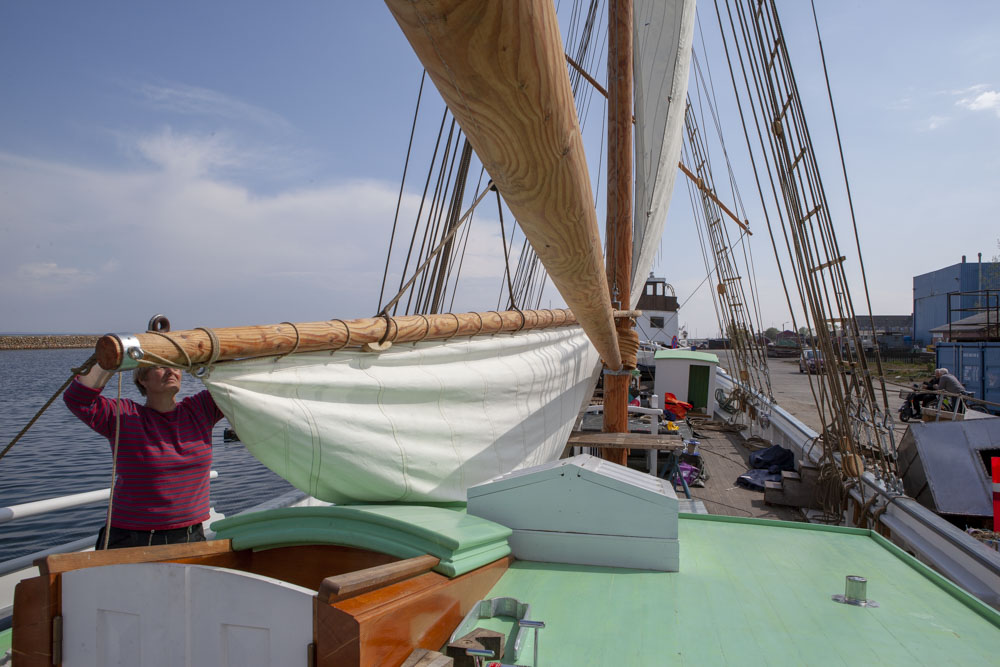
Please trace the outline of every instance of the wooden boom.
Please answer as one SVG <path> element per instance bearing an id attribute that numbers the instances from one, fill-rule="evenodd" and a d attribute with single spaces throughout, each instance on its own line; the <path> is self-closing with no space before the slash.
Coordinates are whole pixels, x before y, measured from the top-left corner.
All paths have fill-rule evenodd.
<path id="1" fill-rule="evenodd" d="M 621 365 L 592 191 L 554 6 L 549 0 L 511 0 L 484 2 L 477 0 L 385 0 L 387 4 L 540 259 L 553 282 L 610 369 L 618 370 Z"/>
<path id="2" fill-rule="evenodd" d="M 381 342 L 412 342 L 484 334 L 505 333 L 577 324 L 576 318 L 570 310 L 559 309 L 406 316 L 389 318 L 380 317 L 356 319 L 224 328 L 184 330 L 162 334 L 152 333 L 134 334 L 148 363 L 159 363 L 163 360 L 178 365 L 203 364 L 213 359 L 224 360 L 284 355 L 294 352 L 334 350 L 348 346 L 377 345 Z M 96 344 L 97 361 L 105 370 L 117 370 L 122 366 L 126 352 L 119 336 L 105 335 Z"/>

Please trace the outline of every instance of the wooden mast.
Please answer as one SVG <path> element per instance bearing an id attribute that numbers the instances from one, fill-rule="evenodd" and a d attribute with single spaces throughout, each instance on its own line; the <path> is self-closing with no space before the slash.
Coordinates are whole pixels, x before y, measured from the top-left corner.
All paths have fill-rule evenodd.
<path id="1" fill-rule="evenodd" d="M 385 0 L 391 12 L 484 165 L 554 283 L 610 369 L 622 368 L 590 182 L 558 25 L 552 3 L 529 0 L 482 2 L 478 0 Z"/>
<path id="2" fill-rule="evenodd" d="M 633 169 L 632 164 L 632 51 L 633 19 L 632 0 L 610 0 L 608 8 L 608 96 L 608 152 L 609 158 L 606 233 L 607 248 L 606 265 L 613 306 L 618 309 L 629 307 L 631 282 Z M 623 369 L 605 368 L 603 377 L 604 395 L 603 432 L 628 433 L 628 389 L 631 376 L 630 370 L 636 366 L 635 351 L 628 360 L 623 353 Z M 617 318 L 616 326 L 619 345 L 634 336 L 631 318 Z M 601 457 L 623 465 L 627 462 L 627 449 L 603 449 Z"/>

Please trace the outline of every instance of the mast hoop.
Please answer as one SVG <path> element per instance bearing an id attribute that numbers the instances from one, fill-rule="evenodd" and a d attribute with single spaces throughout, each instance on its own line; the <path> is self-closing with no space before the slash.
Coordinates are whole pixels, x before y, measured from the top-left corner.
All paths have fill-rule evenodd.
<path id="1" fill-rule="evenodd" d="M 396 337 L 398 334 L 398 326 L 393 318 L 385 311 L 384 311 L 379 315 L 386 320 L 385 330 L 378 342 L 378 346 L 384 346 L 387 341 L 390 332 L 393 326 L 395 326 L 396 331 L 390 343 L 394 342 Z M 423 318 L 427 327 L 424 337 L 425 339 L 429 329 L 429 322 L 424 318 Z"/>
<path id="2" fill-rule="evenodd" d="M 333 319 L 329 322 L 339 322 L 344 328 L 346 332 L 346 336 L 345 341 L 343 345 L 337 348 L 329 350 L 331 355 L 332 355 L 336 352 L 343 349 L 348 346 L 351 342 L 351 329 L 344 320 L 338 319 Z"/>
<path id="3" fill-rule="evenodd" d="M 297 326 L 292 322 L 288 321 L 284 321 L 279 324 L 287 324 L 291 326 L 295 332 L 296 338 L 295 343 L 293 347 L 290 351 L 276 357 L 275 362 L 289 355 L 294 354 L 298 350 L 301 340 L 301 335 L 299 330 Z"/>
<path id="4" fill-rule="evenodd" d="M 430 323 L 427 317 L 422 314 L 416 315 L 422 319 L 425 325 L 425 330 L 424 334 L 421 338 L 413 342 L 421 342 L 426 339 L 430 332 Z"/>
<path id="5" fill-rule="evenodd" d="M 457 314 L 453 313 L 446 313 L 452 316 L 455 320 L 455 329 L 453 333 L 449 336 L 443 340 L 450 340 L 455 337 L 458 333 L 461 326 L 461 322 Z M 482 321 L 480 317 L 480 332 L 482 327 Z"/>

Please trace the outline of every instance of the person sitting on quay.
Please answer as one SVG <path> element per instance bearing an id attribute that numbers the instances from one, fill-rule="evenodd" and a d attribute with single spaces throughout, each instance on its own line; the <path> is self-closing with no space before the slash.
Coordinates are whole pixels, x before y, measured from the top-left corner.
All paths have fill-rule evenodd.
<path id="1" fill-rule="evenodd" d="M 133 371 L 133 381 L 146 400 L 144 406 L 126 398 L 111 400 L 100 394 L 113 374 L 95 365 L 86 375 L 77 376 L 64 393 L 64 401 L 71 412 L 92 429 L 108 439 L 113 449 L 119 408 L 120 414 L 117 461 L 117 477 L 112 496 L 112 511 L 106 548 L 117 548 L 205 541 L 202 522 L 209 518 L 209 481 L 212 458 L 212 429 L 223 416 L 207 390 L 177 402 L 175 398 L 181 387 L 181 371 L 175 368 L 142 366 Z M 105 530 L 102 526 L 97 539 L 96 549 L 105 548 Z"/>

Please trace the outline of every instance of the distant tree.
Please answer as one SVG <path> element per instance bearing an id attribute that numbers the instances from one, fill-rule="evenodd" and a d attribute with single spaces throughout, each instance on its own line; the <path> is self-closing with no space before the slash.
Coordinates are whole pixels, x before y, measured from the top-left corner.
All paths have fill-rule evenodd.
<path id="1" fill-rule="evenodd" d="M 765 336 L 772 341 L 775 340 L 780 332 L 776 327 L 771 327 L 766 329 L 764 333 Z"/>

